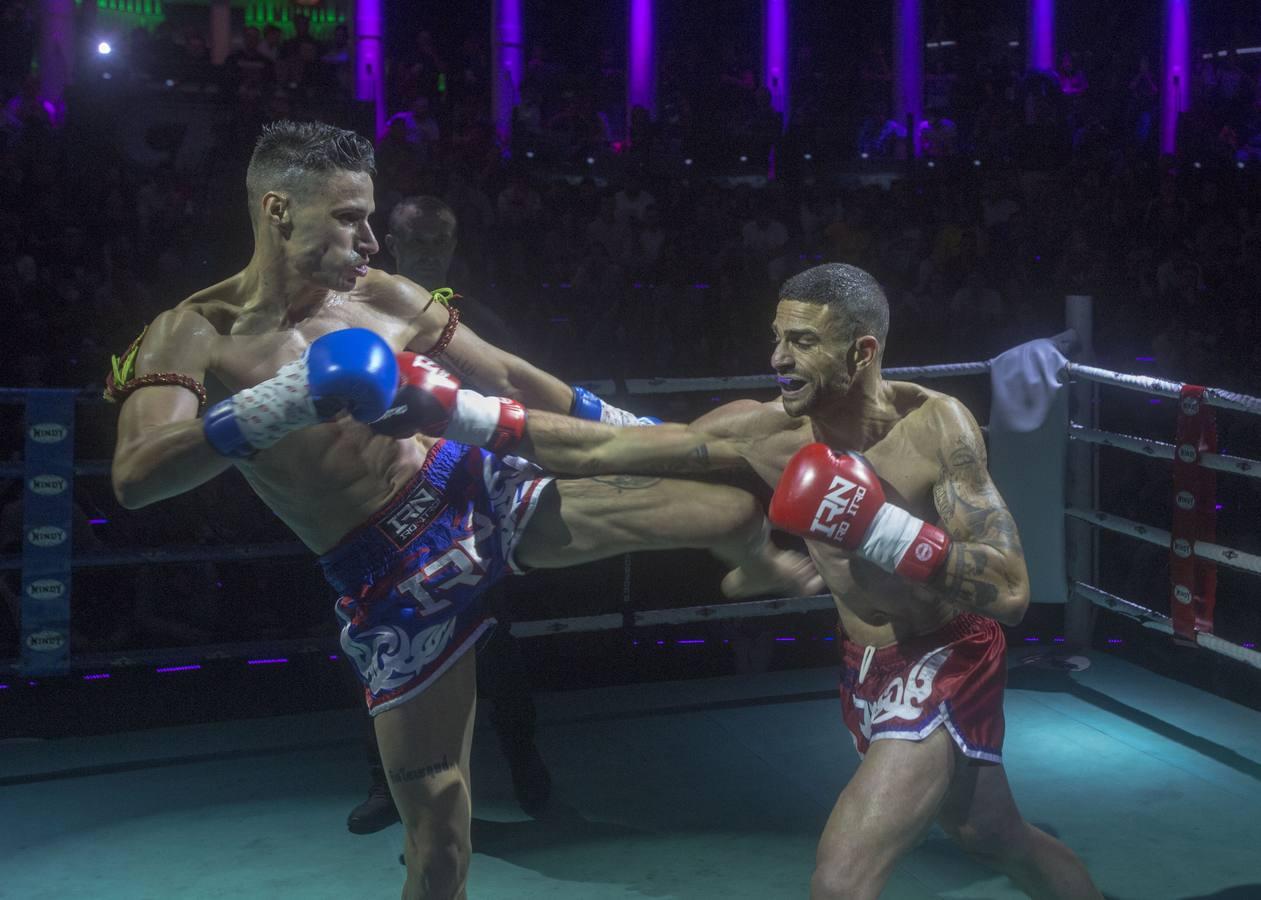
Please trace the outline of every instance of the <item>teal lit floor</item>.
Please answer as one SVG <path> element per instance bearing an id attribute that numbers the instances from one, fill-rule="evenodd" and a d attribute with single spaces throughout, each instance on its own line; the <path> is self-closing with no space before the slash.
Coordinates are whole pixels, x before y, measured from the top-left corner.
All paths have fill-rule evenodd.
<path id="1" fill-rule="evenodd" d="M 771 900 L 806 897 L 817 833 L 858 760 L 840 724 L 832 668 L 542 695 L 539 742 L 555 778 L 553 811 L 542 821 L 527 820 L 517 809 L 492 735 L 480 725 L 475 761 L 475 849 L 469 897 L 565 900 L 644 898 Z M 362 798 L 367 778 L 353 711 L 0 746 L 0 896 L 9 900 L 174 900 L 178 898 L 395 898 L 402 885 L 398 827 L 364 838 L 345 831 L 346 811 Z M 1014 665 L 1008 699 L 1007 766 L 1026 818 L 1059 836 L 1082 856 L 1106 895 L 1115 898 L 1261 898 L 1261 714 L 1097 653 L 1089 670 L 1070 674 Z M 1020 896 L 1008 882 L 962 857 L 940 833 L 930 833 L 898 868 L 885 898 L 1004 898 Z"/>

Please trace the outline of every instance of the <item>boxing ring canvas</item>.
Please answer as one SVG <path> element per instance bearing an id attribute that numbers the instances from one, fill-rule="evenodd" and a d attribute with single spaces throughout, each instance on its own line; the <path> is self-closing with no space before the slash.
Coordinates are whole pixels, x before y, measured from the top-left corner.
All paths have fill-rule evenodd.
<path id="1" fill-rule="evenodd" d="M 834 667 L 541 694 L 538 742 L 554 773 L 552 810 L 537 822 L 519 812 L 490 728 L 480 719 L 474 746 L 474 847 L 469 897 L 553 900 L 786 900 L 806 897 L 815 843 L 834 800 L 858 763 L 840 719 Z M 345 833 L 345 810 L 362 795 L 363 766 L 356 711 L 334 712 L 2 746 L 0 755 L 0 896 L 6 900 L 222 898 L 367 898 L 396 896 L 401 879 L 398 827 L 363 838 Z M 1129 900 L 1261 897 L 1257 812 L 1261 807 L 1261 714 L 1096 651 L 1087 670 L 1074 672 L 1021 662 L 1046 650 L 1021 646 L 1010 654 L 1006 759 L 1015 794 L 1029 820 L 1062 838 L 1080 854 L 1107 897 Z M 961 855 L 940 832 L 932 831 L 899 866 L 883 896 L 894 900 L 1019 898 L 1009 881 Z"/>

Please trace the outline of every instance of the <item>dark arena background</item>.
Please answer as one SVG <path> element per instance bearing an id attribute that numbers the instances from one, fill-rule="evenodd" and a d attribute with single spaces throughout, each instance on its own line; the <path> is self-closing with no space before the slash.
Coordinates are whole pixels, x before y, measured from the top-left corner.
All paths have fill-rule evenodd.
<path id="1" fill-rule="evenodd" d="M 395 898 L 459 897 L 525 900 L 944 898 L 1092 897 L 1013 862 L 1032 830 L 1076 855 L 1101 895 L 1118 900 L 1261 899 L 1261 360 L 1261 3 L 1256 0 L 671 0 L 202 0 L 0 0 L 0 290 L 5 318 L 0 370 L 0 899 Z M 263 126 L 286 118 L 352 129 L 375 146 L 374 267 L 457 292 L 463 329 L 636 415 L 687 423 L 736 399 L 778 400 L 771 327 L 782 283 L 811 267 L 844 262 L 874 275 L 891 309 L 883 373 L 959 397 L 983 428 L 992 476 L 1020 528 L 1033 602 L 1006 636 L 1003 765 L 1021 813 L 1003 820 L 992 797 L 973 800 L 983 826 L 952 829 L 944 810 L 908 832 L 890 869 L 868 879 L 862 837 L 887 844 L 913 764 L 890 780 L 891 799 L 850 801 L 843 835 L 825 827 L 882 756 L 859 757 L 837 693 L 845 635 L 830 595 L 723 599 L 726 565 L 704 550 L 655 550 L 507 578 L 480 600 L 500 621 L 479 642 L 468 883 L 448 889 L 420 863 L 388 790 L 430 771 L 385 771 L 317 558 L 253 492 L 240 465 L 172 498 L 127 510 L 110 483 L 121 406 L 101 398 L 114 362 L 158 314 L 248 266 L 255 247 L 244 175 Z M 862 727 L 920 716 L 935 677 L 921 665 L 892 683 Z M 726 478 L 768 504 L 774 486 L 750 473 Z M 987 768 L 943 740 L 960 780 Z M 947 700 L 929 725 L 963 747 Z M 801 539 L 775 531 L 776 547 L 803 550 Z M 871 746 L 910 752 L 920 744 L 892 739 Z"/>

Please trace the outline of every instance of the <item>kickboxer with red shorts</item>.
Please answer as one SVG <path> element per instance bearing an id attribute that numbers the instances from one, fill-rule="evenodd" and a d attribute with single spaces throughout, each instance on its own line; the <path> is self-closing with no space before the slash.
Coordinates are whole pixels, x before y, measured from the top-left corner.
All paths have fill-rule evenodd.
<path id="1" fill-rule="evenodd" d="M 783 284 L 771 332 L 780 397 L 770 402 L 736 401 L 688 425 L 623 430 L 586 426 L 558 438 L 543 431 L 548 415 L 530 413 L 520 453 L 553 471 L 710 472 L 750 468 L 775 488 L 769 515 L 775 526 L 801 536 L 836 603 L 842 640 L 841 714 L 863 760 L 833 808 L 819 844 L 810 893 L 812 898 L 876 898 L 897 861 L 936 822 L 966 851 L 1008 875 L 1031 896 L 1079 899 L 1101 897 L 1080 859 L 1066 845 L 1026 821 L 1016 807 L 1002 762 L 1005 642 L 1001 626 L 1018 624 L 1029 603 L 1029 581 L 1015 523 L 987 471 L 985 444 L 974 418 L 959 400 L 914 384 L 886 381 L 880 371 L 890 312 L 882 289 L 868 273 L 845 264 L 825 264 L 799 274 Z"/>

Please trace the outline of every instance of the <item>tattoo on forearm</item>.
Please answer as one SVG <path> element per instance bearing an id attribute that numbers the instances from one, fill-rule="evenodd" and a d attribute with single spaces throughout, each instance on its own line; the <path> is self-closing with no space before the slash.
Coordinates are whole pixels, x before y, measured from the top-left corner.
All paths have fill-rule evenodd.
<path id="1" fill-rule="evenodd" d="M 999 596 L 998 586 L 986 578 L 988 561 L 985 548 L 971 548 L 963 544 L 953 544 L 947 562 L 943 569 L 938 585 L 948 602 L 960 604 L 966 608 L 983 611 L 997 603 Z"/>
<path id="2" fill-rule="evenodd" d="M 445 753 L 439 762 L 424 767 L 410 768 L 401 767 L 389 769 L 387 773 L 388 781 L 395 784 L 409 783 L 421 780 L 451 769 L 453 767 Z"/>

